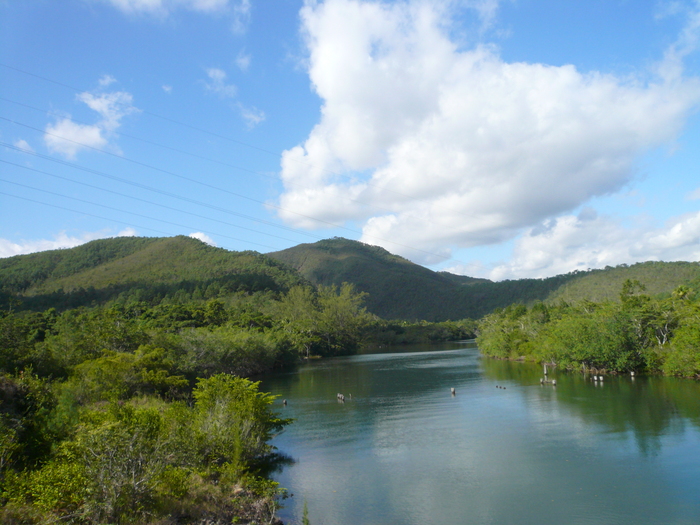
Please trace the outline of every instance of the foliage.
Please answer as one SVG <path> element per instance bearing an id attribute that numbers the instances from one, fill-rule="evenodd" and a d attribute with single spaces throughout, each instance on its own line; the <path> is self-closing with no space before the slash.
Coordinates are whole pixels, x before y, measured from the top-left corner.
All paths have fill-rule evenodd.
<path id="1" fill-rule="evenodd" d="M 285 494 L 275 483 L 256 476 L 253 471 L 256 462 L 273 452 L 268 440 L 288 424 L 289 420 L 280 419 L 272 411 L 273 396 L 258 391 L 258 384 L 241 378 L 219 375 L 199 381 L 193 392 L 194 406 L 144 397 L 85 406 L 70 436 L 45 455 L 47 460 L 28 470 L 4 469 L 4 507 L 0 520 L 7 520 L 9 515 L 38 516 L 41 522 L 61 521 L 75 523 L 150 523 L 156 517 L 166 518 L 173 515 L 205 517 L 213 522 L 219 519 L 231 520 L 249 517 L 270 521 L 278 507 L 277 499 Z"/>
<path id="2" fill-rule="evenodd" d="M 691 377 L 700 375 L 700 318 L 698 304 L 693 301 L 692 289 L 684 285 L 677 287 L 669 298 L 653 298 L 645 293 L 646 287 L 639 280 L 627 279 L 622 283 L 619 303 L 583 300 L 576 304 L 561 303 L 557 305 L 535 304 L 529 309 L 522 305 L 513 305 L 485 316 L 478 324 L 478 345 L 484 354 L 500 358 L 525 358 L 573 369 L 618 371 L 641 370 Z"/>

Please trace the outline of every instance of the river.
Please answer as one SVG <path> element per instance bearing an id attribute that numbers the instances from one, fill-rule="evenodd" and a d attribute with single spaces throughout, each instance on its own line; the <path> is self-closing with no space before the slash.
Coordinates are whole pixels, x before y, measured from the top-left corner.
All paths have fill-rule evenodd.
<path id="1" fill-rule="evenodd" d="M 556 387 L 539 383 L 543 370 L 537 365 L 482 358 L 473 342 L 404 348 L 380 353 L 311 361 L 297 369 L 268 376 L 261 387 L 282 397 L 275 403 L 280 414 L 296 421 L 272 442 L 294 461 L 275 474 L 275 479 L 293 494 L 279 515 L 287 523 L 301 523 L 302 509 L 306 501 L 311 525 L 542 524 L 665 524 L 700 524 L 700 384 L 696 381 L 657 377 L 606 376 L 602 384 L 578 374 L 550 370 L 549 377 L 557 380 Z M 345 394 L 345 402 L 337 401 L 337 393 Z"/>

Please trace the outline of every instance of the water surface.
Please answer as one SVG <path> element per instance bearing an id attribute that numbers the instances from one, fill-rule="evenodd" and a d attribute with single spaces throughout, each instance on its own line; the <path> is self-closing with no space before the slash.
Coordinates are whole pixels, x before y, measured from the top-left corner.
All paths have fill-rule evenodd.
<path id="1" fill-rule="evenodd" d="M 700 385 L 695 381 L 658 378 L 606 377 L 602 386 L 579 374 L 550 371 L 558 386 L 540 386 L 540 366 L 481 358 L 473 343 L 454 344 L 314 361 L 295 370 L 266 378 L 261 387 L 288 400 L 286 408 L 277 402 L 280 413 L 296 420 L 273 444 L 295 461 L 274 477 L 293 494 L 279 515 L 288 523 L 299 523 L 306 500 L 312 525 L 409 524 L 690 524 L 700 524 Z M 338 392 L 347 396 L 344 404 L 335 398 Z"/>

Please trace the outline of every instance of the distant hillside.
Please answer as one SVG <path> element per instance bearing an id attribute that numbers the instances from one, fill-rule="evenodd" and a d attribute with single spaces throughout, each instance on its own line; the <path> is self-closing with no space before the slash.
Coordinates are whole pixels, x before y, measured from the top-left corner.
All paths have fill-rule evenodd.
<path id="1" fill-rule="evenodd" d="M 253 251 L 235 252 L 210 246 L 189 237 L 180 236 L 168 238 L 141 238 L 131 237 L 97 240 L 75 248 L 51 251 L 0 259 L 0 307 L 11 297 L 19 299 L 25 307 L 33 309 L 62 308 L 105 303 L 113 300 L 158 302 L 162 300 L 177 302 L 229 296 L 238 292 L 282 292 L 297 284 L 309 283 L 331 285 L 352 282 L 357 290 L 368 293 L 366 304 L 368 311 L 386 319 L 441 321 L 451 319 L 478 318 L 508 304 L 541 301 L 617 300 L 625 279 L 636 279 L 643 283 L 651 295 L 668 294 L 679 285 L 688 284 L 700 289 L 700 264 L 684 262 L 653 262 L 566 274 L 544 279 L 525 279 L 497 282 L 429 270 L 376 246 L 340 238 L 329 239 L 263 255 Z"/>
<path id="2" fill-rule="evenodd" d="M 193 238 L 179 236 L 168 238 L 146 238 L 128 237 L 98 240 L 70 249 L 56 250 L 0 259 L 0 292 L 19 297 L 32 307 L 89 305 L 91 301 L 102 303 L 119 297 L 148 300 L 176 295 L 200 298 L 216 297 L 238 291 L 283 291 L 296 284 L 306 282 L 297 272 L 273 259 L 255 252 L 235 252 L 213 247 Z"/>
<path id="3" fill-rule="evenodd" d="M 593 301 L 618 300 L 622 285 L 626 279 L 636 279 L 646 286 L 646 293 L 653 296 L 669 294 L 673 289 L 682 284 L 687 284 L 700 279 L 700 262 L 667 262 L 651 261 L 632 265 L 620 265 L 616 267 L 608 267 L 604 269 L 578 273 L 576 277 L 570 280 L 549 295 L 547 302 L 556 302 L 562 300 L 569 302 L 575 302 L 585 299 Z"/>
<path id="4" fill-rule="evenodd" d="M 358 290 L 369 293 L 366 303 L 368 310 L 386 319 L 398 319 L 439 321 L 449 319 L 478 318 L 500 307 L 515 303 L 531 303 L 535 301 L 555 302 L 561 300 L 575 302 L 585 298 L 592 300 L 618 300 L 623 281 L 635 278 L 644 284 L 651 295 L 668 294 L 680 284 L 687 284 L 697 280 L 700 285 L 700 264 L 683 262 L 671 263 L 653 262 L 566 274 L 543 279 L 522 279 L 497 282 L 442 272 L 434 272 L 388 252 L 382 248 L 340 238 L 334 238 L 311 244 L 303 244 L 268 255 L 293 267 L 313 283 L 327 285 L 351 282 Z"/>
<path id="5" fill-rule="evenodd" d="M 449 319 L 478 318 L 498 307 L 521 301 L 526 302 L 544 299 L 570 277 L 562 276 L 544 280 L 524 280 L 495 283 L 488 280 L 455 275 L 447 272 L 435 272 L 392 254 L 380 247 L 340 238 L 334 238 L 310 244 L 303 244 L 267 255 L 293 267 L 313 283 L 328 285 L 350 282 L 359 290 L 369 294 L 366 303 L 368 310 L 385 319 L 398 319 L 440 321 Z"/>

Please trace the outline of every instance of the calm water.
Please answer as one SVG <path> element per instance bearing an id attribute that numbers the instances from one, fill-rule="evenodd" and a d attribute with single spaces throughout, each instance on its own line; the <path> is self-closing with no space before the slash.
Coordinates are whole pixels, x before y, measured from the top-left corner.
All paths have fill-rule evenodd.
<path id="1" fill-rule="evenodd" d="M 607 377 L 602 387 L 578 374 L 550 372 L 558 387 L 540 386 L 540 366 L 483 359 L 472 343 L 461 344 L 414 348 L 409 352 L 364 355 L 315 361 L 293 371 L 264 379 L 262 387 L 289 400 L 285 408 L 277 401 L 279 412 L 296 420 L 273 444 L 295 461 L 274 477 L 294 495 L 279 515 L 288 523 L 300 523 L 305 499 L 312 525 L 503 524 L 700 524 L 700 384 L 694 381 L 652 378 Z M 336 393 L 345 393 L 346 403 L 337 402 Z"/>

